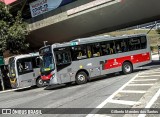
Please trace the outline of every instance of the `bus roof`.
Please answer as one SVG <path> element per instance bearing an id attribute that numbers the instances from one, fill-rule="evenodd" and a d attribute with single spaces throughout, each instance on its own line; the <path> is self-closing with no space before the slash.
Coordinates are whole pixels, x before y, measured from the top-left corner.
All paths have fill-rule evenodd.
<path id="1" fill-rule="evenodd" d="M 52 44 L 53 48 L 64 47 L 77 45 L 91 43 L 97 42 L 106 41 L 112 40 L 125 38 L 134 37 L 142 36 L 146 36 L 146 34 L 131 34 L 133 35 L 129 35 L 115 36 L 117 37 L 107 35 L 101 36 L 95 36 L 91 37 L 83 38 L 76 39 L 69 42 L 60 43 L 56 43 Z M 42 49 L 50 46 L 51 45 L 46 45 L 48 46 L 45 46 L 39 49 Z"/>
<path id="2" fill-rule="evenodd" d="M 134 37 L 142 36 L 146 36 L 146 34 L 134 34 L 132 35 L 127 35 L 112 37 L 114 36 L 98 36 L 83 38 L 77 39 L 69 42 L 58 44 L 53 44 L 53 46 L 58 47 L 72 46 L 77 44 L 77 45 L 81 44 L 92 43 L 96 42 L 107 41 L 112 40 L 125 38 Z"/>
<path id="3" fill-rule="evenodd" d="M 12 58 L 13 57 L 17 59 L 30 57 L 36 56 L 40 56 L 39 55 L 38 51 L 37 53 L 32 53 L 19 55 L 13 56 L 9 58 Z"/>

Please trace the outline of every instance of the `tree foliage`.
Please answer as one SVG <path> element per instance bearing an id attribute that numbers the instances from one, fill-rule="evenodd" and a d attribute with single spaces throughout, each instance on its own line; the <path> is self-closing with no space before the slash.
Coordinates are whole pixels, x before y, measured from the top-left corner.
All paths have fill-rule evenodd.
<path id="1" fill-rule="evenodd" d="M 27 28 L 27 24 L 26 23 L 22 21 L 21 14 L 20 10 L 17 14 L 17 16 L 13 16 L 10 12 L 9 10 L 9 6 L 6 6 L 4 3 L 0 2 L 0 51 L 4 52 L 6 50 L 10 50 L 11 53 L 21 53 L 19 52 L 23 51 L 29 47 L 29 45 L 26 41 L 26 37 L 28 34 Z"/>

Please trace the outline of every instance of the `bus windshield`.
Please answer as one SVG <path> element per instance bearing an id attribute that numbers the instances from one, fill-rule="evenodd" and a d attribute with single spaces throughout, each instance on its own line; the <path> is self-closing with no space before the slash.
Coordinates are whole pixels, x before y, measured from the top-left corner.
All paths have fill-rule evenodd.
<path id="1" fill-rule="evenodd" d="M 41 67 L 42 72 L 54 70 L 55 68 L 53 57 L 52 53 L 47 53 L 43 55 L 42 60 L 42 64 L 41 62 L 42 66 L 41 64 L 42 69 Z"/>
<path id="2" fill-rule="evenodd" d="M 15 66 L 15 62 L 14 58 L 11 58 L 9 61 L 9 75 L 12 79 L 12 77 L 16 77 Z"/>

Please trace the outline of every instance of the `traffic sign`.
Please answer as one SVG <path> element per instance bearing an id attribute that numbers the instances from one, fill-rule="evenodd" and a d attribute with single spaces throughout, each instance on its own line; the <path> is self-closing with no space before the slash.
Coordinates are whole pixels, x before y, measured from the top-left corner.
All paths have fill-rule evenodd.
<path id="1" fill-rule="evenodd" d="M 0 66 L 3 65 L 4 65 L 4 60 L 3 56 L 0 56 Z"/>

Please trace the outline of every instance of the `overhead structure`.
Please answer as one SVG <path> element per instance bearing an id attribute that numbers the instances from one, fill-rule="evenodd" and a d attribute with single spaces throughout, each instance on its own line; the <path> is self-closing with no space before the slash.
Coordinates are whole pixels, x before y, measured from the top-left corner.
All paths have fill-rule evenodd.
<path id="1" fill-rule="evenodd" d="M 79 38 L 97 35 L 99 34 L 117 30 L 141 24 L 146 23 L 160 19 L 160 0 L 28 0 L 24 8 L 23 17 L 24 19 L 28 19 L 27 21 L 29 25 L 27 29 L 31 31 L 28 37 L 28 40 L 34 48 L 38 48 L 42 46 L 44 41 L 48 41 L 47 45 L 48 44 L 58 43 L 70 41 Z M 13 11 L 19 8 L 18 5 L 22 6 L 25 0 L 18 0 L 12 4 L 12 11 Z M 45 9 L 40 9 L 44 6 L 48 6 L 52 4 L 49 2 L 53 2 L 52 6 L 56 5 L 56 9 L 50 10 L 47 12 L 40 12 Z M 33 13 L 37 13 L 37 11 L 42 13 L 38 14 L 31 14 Z M 30 8 L 31 4 L 35 9 Z"/>
<path id="2" fill-rule="evenodd" d="M 117 30 L 149 22 L 153 21 L 158 20 L 160 19 L 160 10 L 159 3 L 160 5 L 160 0 L 105 0 L 95 0 L 85 4 L 81 5 L 82 0 L 79 0 L 72 3 L 62 7 L 39 16 L 31 19 L 27 22 L 31 23 L 29 25 L 29 29 L 31 32 L 28 39 L 31 44 L 35 47 L 40 47 L 43 45 L 43 41 L 48 41 L 48 45 L 49 44 L 60 42 L 65 42 L 70 41 L 77 38 L 92 36 L 99 34 Z"/>

